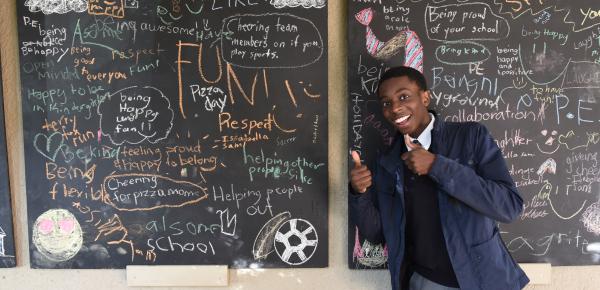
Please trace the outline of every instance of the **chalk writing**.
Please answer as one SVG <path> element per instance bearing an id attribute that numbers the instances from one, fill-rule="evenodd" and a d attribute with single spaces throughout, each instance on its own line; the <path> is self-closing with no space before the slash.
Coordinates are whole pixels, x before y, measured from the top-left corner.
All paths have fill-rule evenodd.
<path id="1" fill-rule="evenodd" d="M 226 264 L 234 268 L 321 267 L 327 266 L 328 246 L 317 247 L 317 235 L 326 246 L 328 222 L 327 115 L 327 0 L 142 1 L 136 0 L 28 0 L 18 3 L 19 51 L 29 222 L 32 226 L 29 248 L 32 268 L 123 268 L 127 265 L 194 264 Z M 7 233 L 0 236 L 7 254 L 0 257 L 0 267 L 11 264 L 13 254 L 12 229 L 5 217 L 7 201 L 0 199 L 0 225 Z M 296 227 L 287 226 L 288 240 L 275 238 L 284 221 L 295 219 Z M 303 240 L 304 251 L 297 251 L 296 238 Z M 286 219 L 268 222 L 282 212 Z"/>
<path id="2" fill-rule="evenodd" d="M 548 262 L 554 265 L 594 265 L 599 263 L 598 199 L 595 193 L 600 183 L 600 167 L 595 153 L 599 150 L 600 138 L 598 113 L 600 109 L 600 10 L 590 3 L 549 0 L 440 1 L 428 0 L 403 1 L 373 0 L 356 0 L 350 2 L 347 22 L 349 42 L 347 80 L 348 148 L 359 152 L 362 161 L 371 169 L 394 142 L 398 135 L 396 130 L 384 120 L 378 95 L 378 80 L 388 68 L 399 65 L 412 66 L 423 71 L 430 97 L 429 109 L 436 112 L 436 121 L 455 122 L 479 122 L 486 126 L 505 160 L 508 172 L 523 200 L 523 212 L 512 224 L 501 224 L 502 237 L 518 262 Z M 386 268 L 386 244 L 372 244 L 361 235 L 353 221 L 347 225 L 350 235 L 347 253 L 352 268 Z M 456 160 L 460 165 L 472 168 L 479 176 L 486 176 L 486 167 Z M 267 166 L 261 170 L 260 178 L 272 178 L 274 170 Z M 419 39 L 419 45 L 409 46 L 411 34 Z M 273 151 L 263 151 L 265 158 L 275 159 Z M 246 149 L 245 156 L 257 156 L 257 152 Z"/>

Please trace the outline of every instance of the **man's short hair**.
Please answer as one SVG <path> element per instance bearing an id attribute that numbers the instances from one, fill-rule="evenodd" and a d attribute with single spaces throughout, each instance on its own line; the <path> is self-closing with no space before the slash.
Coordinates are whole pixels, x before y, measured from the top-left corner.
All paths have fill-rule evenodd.
<path id="1" fill-rule="evenodd" d="M 378 87 L 377 92 L 379 95 L 379 88 L 383 82 L 391 78 L 406 76 L 411 80 L 417 83 L 418 86 L 421 90 L 426 91 L 428 90 L 426 80 L 423 74 L 417 70 L 413 68 L 404 66 L 398 66 L 389 69 L 381 76 L 378 82 Z"/>

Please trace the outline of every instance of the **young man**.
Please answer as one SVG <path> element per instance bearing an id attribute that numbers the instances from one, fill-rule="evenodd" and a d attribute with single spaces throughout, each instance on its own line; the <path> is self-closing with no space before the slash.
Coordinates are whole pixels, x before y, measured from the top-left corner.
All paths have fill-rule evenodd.
<path id="1" fill-rule="evenodd" d="M 356 152 L 352 152 L 354 163 L 350 176 L 350 209 L 351 217 L 364 237 L 374 243 L 386 242 L 388 249 L 388 265 L 391 275 L 392 289 L 427 290 L 456 289 L 471 290 L 515 290 L 523 288 L 529 281 L 525 274 L 511 257 L 500 237 L 497 222 L 509 223 L 519 216 L 522 210 L 523 202 L 516 189 L 500 150 L 484 126 L 477 123 L 455 123 L 445 122 L 428 111 L 430 96 L 424 76 L 417 70 L 407 67 L 397 67 L 386 71 L 379 81 L 378 94 L 385 119 L 393 125 L 399 133 L 391 148 L 377 160 L 377 165 L 370 169 L 360 163 L 360 158 Z"/>

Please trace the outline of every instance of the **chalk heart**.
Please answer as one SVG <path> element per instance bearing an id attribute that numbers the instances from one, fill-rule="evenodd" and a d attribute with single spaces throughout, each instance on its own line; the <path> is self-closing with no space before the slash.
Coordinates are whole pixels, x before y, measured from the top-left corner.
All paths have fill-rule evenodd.
<path id="1" fill-rule="evenodd" d="M 40 133 L 35 136 L 34 141 L 34 146 L 37 151 L 45 157 L 52 161 L 55 161 L 57 155 L 64 143 L 64 140 L 62 136 L 59 132 L 56 132 L 49 136 L 49 137 L 44 134 Z"/>

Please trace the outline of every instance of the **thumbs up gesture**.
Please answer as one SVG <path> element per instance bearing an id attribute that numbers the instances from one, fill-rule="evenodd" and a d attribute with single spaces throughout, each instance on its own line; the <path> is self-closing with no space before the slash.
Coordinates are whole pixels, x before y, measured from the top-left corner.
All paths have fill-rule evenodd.
<path id="1" fill-rule="evenodd" d="M 354 165 L 350 172 L 350 182 L 352 187 L 355 191 L 359 193 L 363 193 L 367 191 L 368 187 L 372 186 L 372 178 L 370 170 L 368 169 L 366 165 L 362 165 L 358 152 L 352 151 L 351 153 Z"/>
<path id="2" fill-rule="evenodd" d="M 404 136 L 406 146 L 412 150 L 402 154 L 401 158 L 409 169 L 414 173 L 418 175 L 424 175 L 428 174 L 432 166 L 435 159 L 435 155 L 428 151 L 423 148 L 420 144 L 416 144 L 412 143 L 410 137 L 407 135 Z"/>

